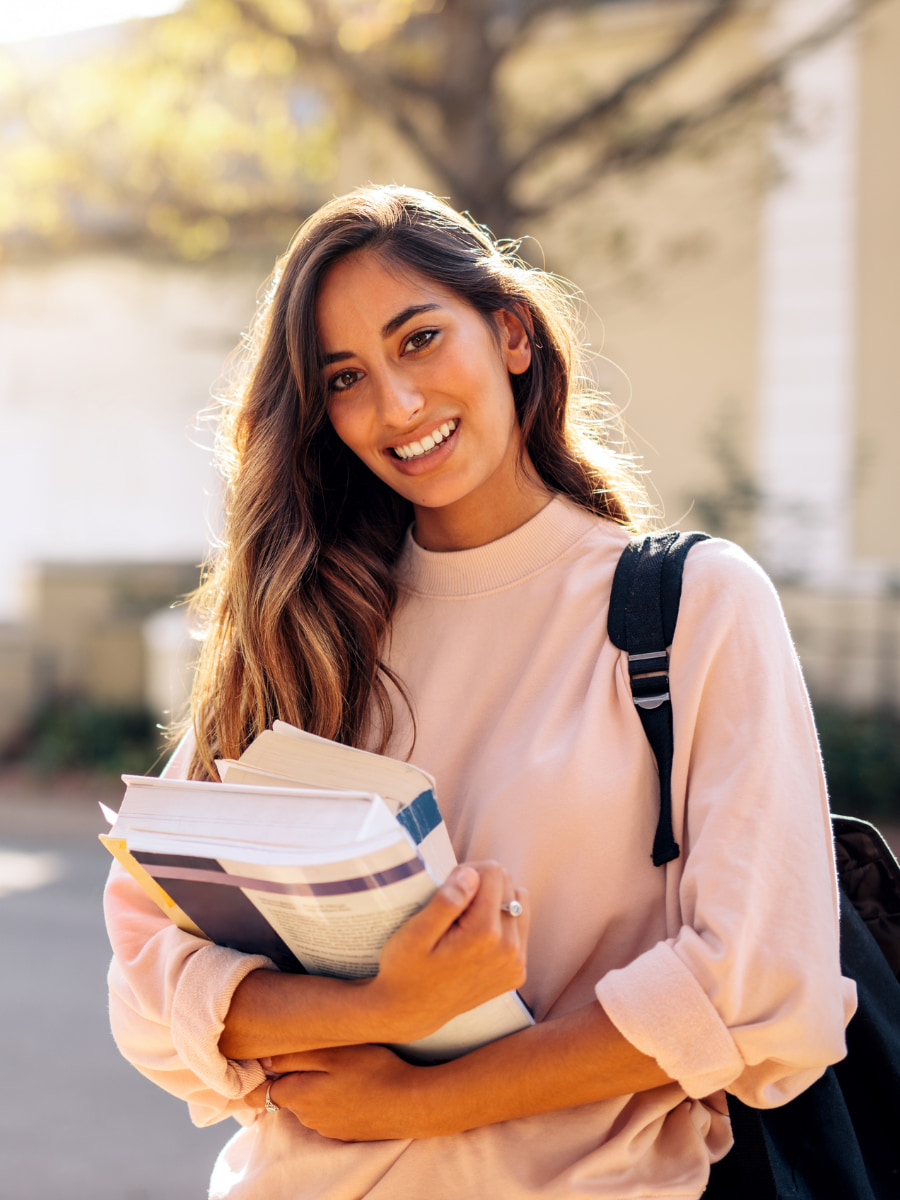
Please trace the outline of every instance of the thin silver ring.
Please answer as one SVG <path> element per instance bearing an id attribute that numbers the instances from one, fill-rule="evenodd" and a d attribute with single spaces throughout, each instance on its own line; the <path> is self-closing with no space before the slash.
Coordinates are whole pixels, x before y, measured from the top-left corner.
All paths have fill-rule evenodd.
<path id="1" fill-rule="evenodd" d="M 271 1089 L 273 1085 L 277 1080 L 273 1079 L 269 1081 L 265 1097 L 265 1108 L 268 1113 L 276 1113 L 280 1111 L 280 1108 L 271 1097 Z"/>
<path id="2" fill-rule="evenodd" d="M 511 902 L 502 904 L 501 906 L 501 910 L 513 917 L 519 917 L 523 911 L 523 905 L 517 900 L 512 900 Z"/>

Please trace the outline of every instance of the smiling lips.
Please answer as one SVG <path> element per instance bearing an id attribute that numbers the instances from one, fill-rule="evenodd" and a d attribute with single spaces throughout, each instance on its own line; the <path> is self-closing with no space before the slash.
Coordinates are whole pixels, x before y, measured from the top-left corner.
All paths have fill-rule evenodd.
<path id="1" fill-rule="evenodd" d="M 434 451 L 440 443 L 447 439 L 457 429 L 457 421 L 450 419 L 434 429 L 431 433 L 423 437 L 419 440 L 391 448 L 395 456 L 404 460 L 420 458 Z"/>

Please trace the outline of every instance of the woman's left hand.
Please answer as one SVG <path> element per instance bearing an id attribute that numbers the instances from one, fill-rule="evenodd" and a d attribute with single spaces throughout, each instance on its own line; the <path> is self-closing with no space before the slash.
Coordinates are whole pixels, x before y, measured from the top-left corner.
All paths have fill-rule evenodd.
<path id="1" fill-rule="evenodd" d="M 272 1084 L 271 1099 L 281 1108 L 290 1110 L 303 1125 L 327 1137 L 345 1141 L 365 1141 L 428 1136 L 418 1086 L 427 1072 L 426 1068 L 411 1066 L 385 1047 L 373 1045 L 361 1045 L 308 1051 L 274 1057 L 265 1064 L 283 1076 Z M 268 1084 L 264 1084 L 251 1093 L 254 1103 L 261 1107 Z"/>

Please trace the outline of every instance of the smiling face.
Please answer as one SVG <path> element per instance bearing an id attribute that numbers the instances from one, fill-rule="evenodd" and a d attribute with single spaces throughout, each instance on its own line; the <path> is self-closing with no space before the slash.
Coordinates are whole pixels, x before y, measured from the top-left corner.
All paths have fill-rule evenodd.
<path id="1" fill-rule="evenodd" d="M 518 527 L 541 509 L 549 497 L 524 452 L 509 375 L 526 371 L 532 355 L 523 325 L 502 309 L 488 322 L 460 296 L 419 273 L 390 267 L 377 253 L 361 251 L 339 260 L 326 274 L 317 297 L 316 320 L 325 364 L 323 374 L 329 417 L 338 436 L 373 473 L 415 506 L 417 540 L 427 548 L 444 550 L 484 544 Z"/>

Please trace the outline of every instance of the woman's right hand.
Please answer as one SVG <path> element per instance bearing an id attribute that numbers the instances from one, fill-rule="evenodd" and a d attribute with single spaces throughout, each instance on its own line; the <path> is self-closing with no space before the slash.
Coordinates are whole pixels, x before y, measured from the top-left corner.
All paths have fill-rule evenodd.
<path id="1" fill-rule="evenodd" d="M 514 889 L 506 871 L 494 861 L 457 866 L 428 904 L 395 932 L 382 949 L 378 976 L 370 982 L 367 999 L 379 1014 L 379 1022 L 389 1032 L 384 1041 L 410 1042 L 431 1034 L 450 1019 L 502 993 L 520 987 L 526 979 L 526 956 L 530 914 L 526 889 Z M 503 911 L 502 905 L 516 899 L 524 909 L 518 918 Z"/>

